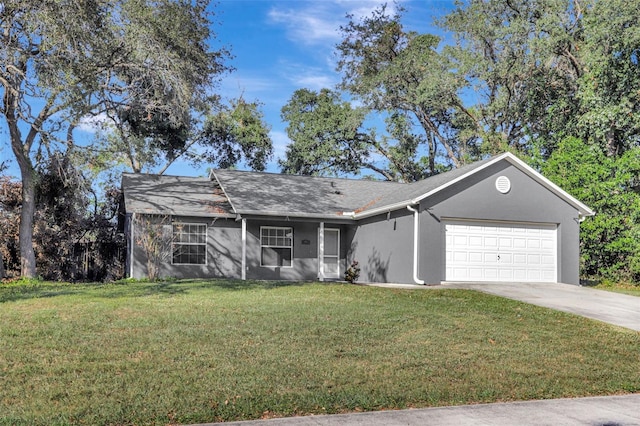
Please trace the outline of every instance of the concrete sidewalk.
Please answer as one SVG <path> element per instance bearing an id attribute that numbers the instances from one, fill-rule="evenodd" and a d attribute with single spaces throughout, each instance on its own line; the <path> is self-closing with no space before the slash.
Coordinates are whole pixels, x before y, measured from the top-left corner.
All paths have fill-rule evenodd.
<path id="1" fill-rule="evenodd" d="M 533 426 L 585 426 L 640 426 L 640 394 L 618 396 L 565 399 L 444 407 L 334 415 L 325 415 L 224 423 L 230 426 L 383 426 L 414 426 L 423 425 L 456 426 L 510 425 Z"/>

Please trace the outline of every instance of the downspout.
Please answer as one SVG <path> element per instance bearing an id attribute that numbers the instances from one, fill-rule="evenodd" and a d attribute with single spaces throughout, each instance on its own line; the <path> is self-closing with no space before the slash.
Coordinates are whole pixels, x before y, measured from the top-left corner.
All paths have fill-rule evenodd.
<path id="1" fill-rule="evenodd" d="M 133 274 L 134 268 L 134 251 L 135 245 L 134 236 L 135 212 L 133 212 L 130 217 L 130 231 L 129 246 L 130 250 L 129 257 L 129 278 L 134 278 Z"/>
<path id="2" fill-rule="evenodd" d="M 241 234 L 242 252 L 241 257 L 242 255 L 241 264 L 241 280 L 246 280 L 246 260 L 247 238 L 247 227 L 246 218 L 241 218 Z"/>
<path id="3" fill-rule="evenodd" d="M 413 279 L 416 284 L 423 285 L 425 284 L 424 280 L 418 279 L 418 265 L 419 231 L 419 214 L 418 210 L 410 205 L 406 205 L 407 209 L 413 213 L 414 219 L 413 254 Z"/>

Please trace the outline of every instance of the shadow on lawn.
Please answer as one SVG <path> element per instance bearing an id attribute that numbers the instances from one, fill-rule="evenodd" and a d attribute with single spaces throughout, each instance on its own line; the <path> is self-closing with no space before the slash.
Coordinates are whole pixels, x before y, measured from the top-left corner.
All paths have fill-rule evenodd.
<path id="1" fill-rule="evenodd" d="M 63 296 L 87 296 L 99 298 L 111 298 L 142 297 L 158 295 L 163 296 L 171 296 L 188 293 L 204 289 L 217 289 L 233 291 L 239 291 L 257 289 L 274 289 L 282 287 L 301 286 L 309 282 L 239 280 L 219 279 L 202 280 L 187 279 L 183 280 L 151 281 L 130 281 L 126 280 L 108 283 L 68 283 L 46 282 L 14 283 L 0 284 L 0 303 L 22 300 Z"/>

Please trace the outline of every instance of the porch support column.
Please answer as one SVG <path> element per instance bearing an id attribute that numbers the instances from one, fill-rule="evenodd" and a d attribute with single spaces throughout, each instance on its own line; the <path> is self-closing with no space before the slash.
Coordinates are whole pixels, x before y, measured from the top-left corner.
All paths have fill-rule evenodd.
<path id="1" fill-rule="evenodd" d="M 242 243 L 241 266 L 241 279 L 246 281 L 246 241 L 247 233 L 246 218 L 242 218 L 241 223 L 241 237 Z"/>
<path id="2" fill-rule="evenodd" d="M 318 275 L 319 281 L 324 281 L 325 276 L 324 271 L 324 222 L 320 222 L 319 228 L 318 245 Z"/>

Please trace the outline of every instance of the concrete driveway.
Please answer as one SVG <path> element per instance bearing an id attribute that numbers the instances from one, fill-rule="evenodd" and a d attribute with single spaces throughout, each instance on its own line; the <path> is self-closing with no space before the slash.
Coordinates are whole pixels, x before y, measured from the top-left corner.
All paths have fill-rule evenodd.
<path id="1" fill-rule="evenodd" d="M 448 283 L 434 288 L 459 288 L 475 290 L 536 305 L 572 313 L 630 329 L 640 332 L 640 297 L 627 295 L 573 285 L 554 283 Z"/>

